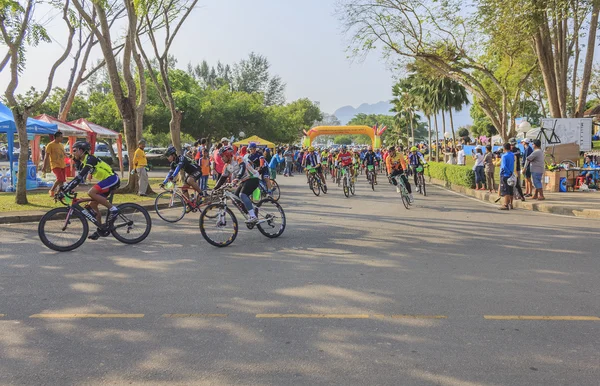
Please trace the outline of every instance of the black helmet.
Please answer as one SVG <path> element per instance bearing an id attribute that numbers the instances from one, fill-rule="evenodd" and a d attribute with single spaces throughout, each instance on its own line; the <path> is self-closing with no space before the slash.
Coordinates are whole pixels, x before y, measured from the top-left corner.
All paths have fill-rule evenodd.
<path id="1" fill-rule="evenodd" d="M 174 146 L 169 146 L 166 151 L 165 150 L 164 156 L 167 157 L 171 155 L 176 155 L 177 153 L 177 152 Z"/>
<path id="2" fill-rule="evenodd" d="M 79 149 L 85 152 L 89 152 L 91 148 L 90 144 L 88 142 L 84 141 L 78 141 L 73 144 L 73 149 Z"/>

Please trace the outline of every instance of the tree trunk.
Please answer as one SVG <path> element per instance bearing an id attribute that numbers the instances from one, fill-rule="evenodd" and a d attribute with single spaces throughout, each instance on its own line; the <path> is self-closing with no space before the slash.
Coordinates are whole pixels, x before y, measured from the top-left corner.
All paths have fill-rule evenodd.
<path id="1" fill-rule="evenodd" d="M 590 24 L 590 28 L 588 34 L 588 41 L 585 65 L 584 66 L 584 70 L 578 104 L 574 116 L 577 118 L 583 117 L 587 100 L 587 96 L 590 81 L 594 56 L 595 45 L 599 14 L 600 8 L 600 0 L 594 0 L 592 14 Z"/>
<path id="2" fill-rule="evenodd" d="M 432 151 L 431 132 L 432 129 L 431 124 L 431 115 L 428 114 L 427 116 L 428 122 L 428 135 L 429 143 L 428 141 L 429 149 L 429 161 L 433 160 L 432 159 Z"/>
<path id="3" fill-rule="evenodd" d="M 553 118 L 561 118 L 560 108 L 558 99 L 557 84 L 554 69 L 554 56 L 552 52 L 552 46 L 547 24 L 543 23 L 534 37 L 534 44 L 540 67 L 545 86 L 550 113 Z"/>
<path id="4" fill-rule="evenodd" d="M 452 134 L 453 141 L 453 145 L 452 148 L 455 148 L 456 142 L 455 130 L 454 128 L 453 119 L 452 108 L 450 108 L 449 111 L 450 122 Z"/>
<path id="5" fill-rule="evenodd" d="M 183 150 L 181 144 L 181 124 L 183 116 L 182 112 L 174 107 L 171 111 L 171 119 L 169 124 L 170 126 L 170 131 L 172 143 L 175 148 L 183 154 Z"/>
<path id="6" fill-rule="evenodd" d="M 415 142 L 414 133 L 414 124 L 413 119 L 414 121 L 413 114 L 413 110 L 409 111 L 410 122 L 411 132 L 412 142 L 413 146 Z"/>
<path id="7" fill-rule="evenodd" d="M 434 120 L 436 136 L 435 140 L 436 144 L 436 162 L 439 162 L 439 133 L 438 124 L 437 115 L 439 111 L 435 111 L 434 114 Z"/>
<path id="8" fill-rule="evenodd" d="M 18 159 L 17 184 L 16 187 L 16 196 L 15 200 L 16 204 L 23 205 L 28 204 L 26 189 L 27 165 L 29 157 L 29 142 L 27 138 L 27 131 L 26 126 L 27 116 L 27 112 L 22 114 L 16 109 L 12 109 L 13 115 L 17 128 L 20 147 L 20 153 Z M 11 152 L 13 149 L 9 149 Z M 14 187 L 14 180 L 13 185 Z"/>
<path id="9" fill-rule="evenodd" d="M 137 147 L 136 131 L 135 122 L 136 122 L 135 115 L 135 108 L 130 98 L 125 97 L 121 101 L 121 106 L 120 110 L 122 115 L 129 165 L 128 171 L 132 171 L 132 162 L 135 151 Z M 137 193 L 139 185 L 138 179 L 136 174 L 132 175 L 129 172 L 129 178 L 126 186 L 122 187 L 118 190 L 118 193 Z"/>

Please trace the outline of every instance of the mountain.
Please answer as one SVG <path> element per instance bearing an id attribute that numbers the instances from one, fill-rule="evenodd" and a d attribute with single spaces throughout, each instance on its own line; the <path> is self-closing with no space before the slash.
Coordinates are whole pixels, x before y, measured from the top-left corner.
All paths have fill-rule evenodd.
<path id="1" fill-rule="evenodd" d="M 393 115 L 395 114 L 389 111 L 393 106 L 393 105 L 385 101 L 381 101 L 374 104 L 363 103 L 357 108 L 350 106 L 345 106 L 338 109 L 333 113 L 338 119 L 342 125 L 346 125 L 353 117 L 360 113 L 368 114 L 374 114 Z M 469 113 L 470 106 L 466 106 L 459 112 L 454 111 L 453 114 L 454 124 L 455 130 L 462 126 L 470 125 L 473 123 Z M 446 114 L 446 121 L 447 131 L 450 131 L 450 124 L 448 114 Z M 442 123 L 441 116 L 438 116 L 438 125 L 442 131 Z M 426 121 L 426 117 L 421 112 L 417 113 L 421 116 L 421 120 Z"/>

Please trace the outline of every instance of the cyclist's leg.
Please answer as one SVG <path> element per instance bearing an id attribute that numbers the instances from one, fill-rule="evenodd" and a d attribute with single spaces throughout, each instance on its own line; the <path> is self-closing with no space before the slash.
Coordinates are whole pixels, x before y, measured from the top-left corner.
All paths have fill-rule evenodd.
<path id="1" fill-rule="evenodd" d="M 198 176 L 191 175 L 187 177 L 186 184 L 194 189 L 197 193 L 202 194 L 202 191 L 199 185 L 198 184 L 198 179 L 197 181 Z"/>
<path id="2" fill-rule="evenodd" d="M 101 181 L 90 189 L 88 192 L 89 197 L 96 202 L 104 206 L 110 210 L 113 206 L 104 195 L 110 192 L 111 188 L 118 186 L 120 183 L 119 177 L 117 175 L 113 175 Z"/>
<path id="3" fill-rule="evenodd" d="M 412 194 L 412 191 L 410 183 L 407 176 L 406 177 L 406 173 L 402 173 L 401 175 L 401 179 L 402 178 L 407 190 L 409 194 Z"/>
<path id="4" fill-rule="evenodd" d="M 411 167 L 414 179 L 415 186 L 419 187 L 418 178 L 417 167 L 414 165 L 409 166 Z"/>
<path id="5" fill-rule="evenodd" d="M 253 204 L 250 198 L 254 191 L 259 185 L 259 179 L 255 178 L 251 178 L 242 183 L 236 191 L 236 193 L 240 198 L 244 204 L 248 213 L 250 217 L 254 217 Z"/>

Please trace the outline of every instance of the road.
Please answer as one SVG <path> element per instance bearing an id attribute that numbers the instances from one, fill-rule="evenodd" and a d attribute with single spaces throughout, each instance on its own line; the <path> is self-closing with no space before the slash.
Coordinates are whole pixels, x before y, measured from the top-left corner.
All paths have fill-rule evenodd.
<path id="1" fill-rule="evenodd" d="M 361 180 L 355 197 L 345 198 L 340 188 L 332 187 L 329 195 L 316 197 L 309 191 L 303 177 L 279 178 L 289 228 L 275 241 L 245 228 L 231 246 L 220 250 L 205 243 L 198 229 L 198 214 L 192 214 L 172 226 L 154 216 L 151 237 L 137 246 L 126 246 L 111 238 L 88 242 L 73 253 L 55 253 L 42 246 L 37 237 L 36 224 L 0 225 L 0 366 L 0 384 L 53 385 L 173 384 L 193 385 L 597 385 L 600 376 L 600 260 L 598 253 L 598 221 L 522 211 L 500 212 L 495 207 L 431 186 L 428 198 L 417 197 L 416 205 L 407 211 L 386 181 L 373 192 Z"/>

